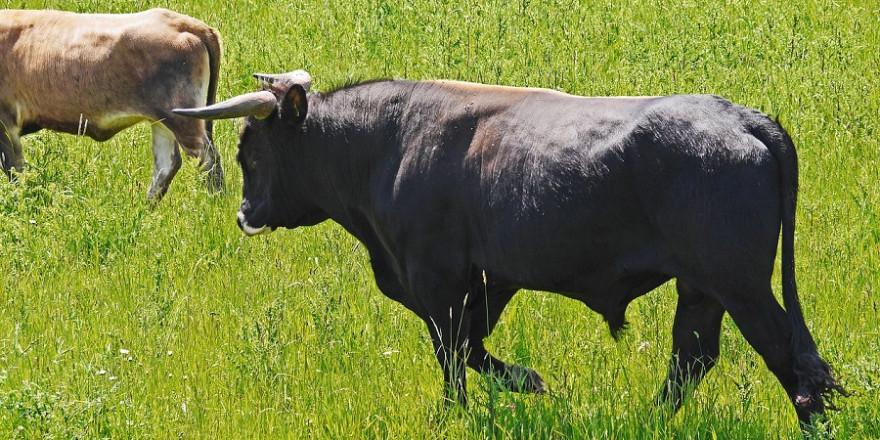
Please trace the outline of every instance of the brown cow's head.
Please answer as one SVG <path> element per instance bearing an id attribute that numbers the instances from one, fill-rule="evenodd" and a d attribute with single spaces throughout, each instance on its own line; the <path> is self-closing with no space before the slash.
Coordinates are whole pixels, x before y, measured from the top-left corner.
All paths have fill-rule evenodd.
<path id="1" fill-rule="evenodd" d="M 305 189 L 306 185 L 298 185 L 299 176 L 289 166 L 298 162 L 296 147 L 291 145 L 296 133 L 300 132 L 308 110 L 307 94 L 311 83 L 310 75 L 302 70 L 279 75 L 254 74 L 265 84 L 262 91 L 245 94 L 207 107 L 191 109 L 175 109 L 174 113 L 204 119 L 223 119 L 246 116 L 239 138 L 237 159 L 241 167 L 243 176 L 243 199 L 237 216 L 239 226 L 246 235 L 254 235 L 281 227 L 293 227 L 317 223 L 325 218 L 315 213 L 316 209 L 296 195 L 300 192 L 293 187 Z"/>

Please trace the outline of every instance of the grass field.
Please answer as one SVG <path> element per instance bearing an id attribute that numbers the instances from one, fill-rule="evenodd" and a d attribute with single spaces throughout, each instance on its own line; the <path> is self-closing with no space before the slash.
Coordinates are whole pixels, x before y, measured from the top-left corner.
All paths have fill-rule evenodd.
<path id="1" fill-rule="evenodd" d="M 23 139 L 28 168 L 15 185 L 0 178 L 0 438 L 222 438 L 263 439 L 344 438 L 447 439 L 642 438 L 799 438 L 796 417 L 780 385 L 727 317 L 722 330 L 722 359 L 682 410 L 671 419 L 650 403 L 666 371 L 676 294 L 669 284 L 635 301 L 627 312 L 632 328 L 615 344 L 600 317 L 574 301 L 538 292 L 521 292 L 512 302 L 488 345 L 500 358 L 536 368 L 552 391 L 540 397 L 500 393 L 470 371 L 470 409 L 448 412 L 441 408 L 442 376 L 422 321 L 376 290 L 365 249 L 333 223 L 245 239 L 235 225 L 242 176 L 234 160 L 238 122 L 217 122 L 215 139 L 227 171 L 227 193 L 208 196 L 194 162 L 187 160 L 162 204 L 151 209 L 145 196 L 152 165 L 148 127 L 140 125 L 101 145 L 87 138 L 41 132 Z M 160 5 L 197 17 L 219 29 L 225 38 L 219 99 L 256 89 L 251 73 L 308 69 L 319 91 L 360 77 L 445 78 L 520 86 L 545 87 L 582 95 L 650 95 L 711 92 L 779 117 L 794 139 L 800 155 L 801 187 L 796 248 L 799 288 L 807 321 L 822 353 L 854 396 L 839 400 L 841 411 L 830 414 L 829 428 L 837 439 L 880 438 L 880 270 L 880 86 L 880 2 L 865 0 L 667 2 L 651 0 L 430 2 L 425 0 L 271 1 L 0 0 L 5 8 L 49 8 L 88 12 L 129 12 Z"/>

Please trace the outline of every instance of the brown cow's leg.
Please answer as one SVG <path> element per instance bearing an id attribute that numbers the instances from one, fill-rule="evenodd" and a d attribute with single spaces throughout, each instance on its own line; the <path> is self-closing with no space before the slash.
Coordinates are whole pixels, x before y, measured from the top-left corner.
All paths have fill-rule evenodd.
<path id="1" fill-rule="evenodd" d="M 203 173 L 205 174 L 205 184 L 210 192 L 222 192 L 224 188 L 224 173 L 221 162 L 219 153 L 211 140 L 207 138 L 197 141 L 189 141 L 185 144 L 181 143 L 181 146 L 184 147 L 184 151 L 191 152 L 199 152 L 194 154 L 194 156 L 199 158 L 199 164 Z M 192 153 L 187 154 L 193 155 Z"/>
<path id="2" fill-rule="evenodd" d="M 167 191 L 171 181 L 180 168 L 182 162 L 179 150 L 177 146 L 174 134 L 161 123 L 153 123 L 151 127 L 152 129 L 152 146 L 154 162 L 154 168 L 152 180 L 147 196 L 149 200 L 157 202 L 164 196 Z"/>
<path id="3" fill-rule="evenodd" d="M 203 172 L 206 172 L 206 182 L 210 191 L 215 192 L 221 192 L 224 188 L 224 173 L 219 153 L 213 141 L 213 132 L 212 121 L 205 121 L 206 126 L 207 142 L 204 149 L 204 157 L 201 163 Z"/>
<path id="4" fill-rule="evenodd" d="M 18 127 L 6 121 L 6 118 L 0 118 L 0 165 L 8 178 L 13 179 L 12 170 L 19 172 L 23 170 L 23 161 L 22 148 L 20 143 Z"/>
<path id="5" fill-rule="evenodd" d="M 10 137 L 7 132 L 3 132 L 0 136 L 0 166 L 8 178 L 12 179 L 13 177 L 11 173 L 12 167 L 13 152 Z"/>
<path id="6" fill-rule="evenodd" d="M 672 405 L 675 410 L 679 409 L 690 390 L 697 385 L 708 371 L 715 365 L 719 352 L 720 325 L 725 310 L 717 300 L 698 291 L 682 281 L 678 279 L 677 286 L 679 297 L 673 328 L 672 358 L 670 362 L 668 376 L 658 395 L 658 402 Z"/>
<path id="7" fill-rule="evenodd" d="M 205 128 L 209 122 L 177 115 L 170 115 L 162 121 L 174 134 L 179 144 L 187 156 L 199 159 L 202 170 L 206 175 L 206 184 L 210 192 L 218 192 L 223 190 L 224 174 L 219 153 L 213 143 L 211 131 Z"/>
<path id="8" fill-rule="evenodd" d="M 518 289 L 492 289 L 486 286 L 481 282 L 472 283 L 472 288 L 469 293 L 467 308 L 472 310 L 470 314 L 471 318 L 469 341 L 471 350 L 467 359 L 467 365 L 492 379 L 497 380 L 505 389 L 516 392 L 529 393 L 541 393 L 546 392 L 546 387 L 541 377 L 533 370 L 522 366 L 506 363 L 494 357 L 485 349 L 484 339 L 490 335 L 498 321 L 506 305 Z"/>

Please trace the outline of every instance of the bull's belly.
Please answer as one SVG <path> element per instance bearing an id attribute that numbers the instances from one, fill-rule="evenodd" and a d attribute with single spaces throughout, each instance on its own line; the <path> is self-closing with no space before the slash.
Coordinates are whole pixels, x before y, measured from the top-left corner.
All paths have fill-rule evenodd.
<path id="1" fill-rule="evenodd" d="M 676 275 L 676 261 L 671 253 L 664 251 L 662 244 L 656 240 L 645 240 L 638 246 L 626 247 L 616 246 L 611 243 L 588 241 L 579 244 L 575 239 L 565 244 L 558 243 L 554 246 L 536 247 L 532 251 L 516 252 L 509 249 L 505 252 L 497 253 L 483 262 L 475 261 L 475 268 L 484 268 L 488 282 L 496 282 L 499 286 L 554 292 L 585 301 L 591 298 L 599 299 L 610 296 L 631 295 L 636 290 L 641 290 L 638 296 Z"/>
<path id="2" fill-rule="evenodd" d="M 634 260 L 627 259 L 602 263 L 590 262 L 580 262 L 576 260 L 552 259 L 541 261 L 526 259 L 525 264 L 510 265 L 520 270 L 486 270 L 486 282 L 499 287 L 509 289 L 526 289 L 556 293 L 581 302 L 600 315 L 614 327 L 623 326 L 623 315 L 629 303 L 635 299 L 653 290 L 674 276 L 670 273 L 673 263 L 660 261 L 651 262 L 643 261 L 640 266 L 628 266 L 629 263 L 640 264 Z"/>

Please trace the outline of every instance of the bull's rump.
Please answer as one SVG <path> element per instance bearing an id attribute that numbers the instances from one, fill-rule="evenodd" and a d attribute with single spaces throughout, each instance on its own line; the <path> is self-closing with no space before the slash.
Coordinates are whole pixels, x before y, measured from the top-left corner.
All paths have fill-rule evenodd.
<path id="1" fill-rule="evenodd" d="M 468 247 L 472 264 L 494 275 L 499 283 L 542 290 L 581 293 L 629 288 L 642 278 L 714 276 L 726 266 L 750 276 L 770 277 L 780 225 L 780 197 L 778 165 L 769 150 L 749 132 L 749 124 L 755 123 L 752 112 L 713 96 L 684 96 L 638 100 L 589 99 L 540 94 L 545 104 L 523 101 L 478 122 L 468 145 L 461 182 L 441 186 L 436 207 L 446 213 L 444 224 L 431 227 L 461 232 L 458 238 Z M 469 201 L 456 207 L 455 199 Z M 434 171 L 441 172 L 443 159 Z"/>
<path id="2" fill-rule="evenodd" d="M 20 125 L 69 132 L 78 132 L 83 119 L 88 119 L 93 126 L 101 126 L 103 131 L 95 137 L 103 138 L 141 119 L 158 119 L 167 116 L 165 111 L 152 108 L 157 96 L 193 96 L 204 95 L 209 77 L 208 55 L 198 34 L 209 28 L 198 20 L 166 10 L 154 9 L 136 14 L 76 14 L 67 12 L 15 10 L 0 11 L 0 46 L 7 48 L 0 74 L 0 102 L 18 108 Z M 162 106 L 170 108 L 185 103 L 173 103 Z"/>

